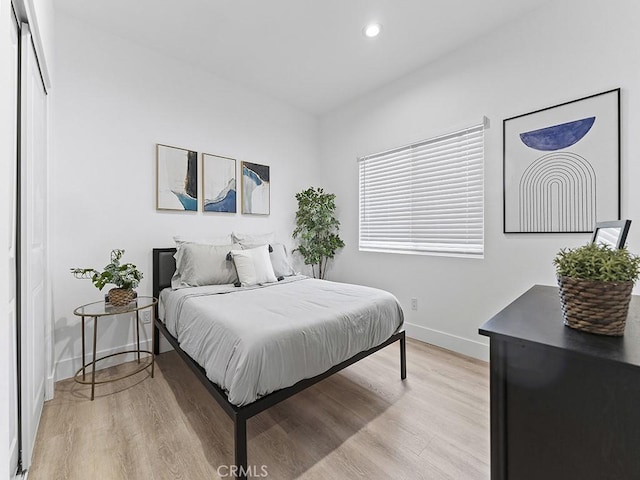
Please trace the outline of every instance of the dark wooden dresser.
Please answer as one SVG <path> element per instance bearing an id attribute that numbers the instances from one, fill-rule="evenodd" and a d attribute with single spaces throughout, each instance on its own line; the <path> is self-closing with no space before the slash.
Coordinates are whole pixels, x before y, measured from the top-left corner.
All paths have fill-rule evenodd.
<path id="1" fill-rule="evenodd" d="M 490 338 L 491 422 L 491 480 L 606 480 L 640 480 L 640 296 L 632 299 L 624 337 L 607 337 L 577 331 L 564 326 L 557 287 L 534 286 L 482 326 L 478 332 Z"/>

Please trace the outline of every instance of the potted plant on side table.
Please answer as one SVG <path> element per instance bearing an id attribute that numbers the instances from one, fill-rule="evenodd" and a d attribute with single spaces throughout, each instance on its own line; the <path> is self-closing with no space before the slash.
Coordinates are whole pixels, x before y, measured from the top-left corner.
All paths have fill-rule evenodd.
<path id="1" fill-rule="evenodd" d="M 599 335 L 621 336 L 624 332 L 632 288 L 640 273 L 640 257 L 629 253 L 626 248 L 614 249 L 604 244 L 591 243 L 574 249 L 562 249 L 556 256 L 553 262 L 556 267 L 565 326 Z"/>
<path id="2" fill-rule="evenodd" d="M 121 306 L 128 305 L 135 297 L 134 289 L 138 286 L 143 275 L 134 264 L 130 263 L 121 264 L 120 261 L 125 251 L 121 249 L 114 249 L 111 253 L 111 262 L 100 272 L 92 268 L 72 268 L 71 272 L 76 278 L 87 279 L 91 279 L 94 285 L 101 291 L 107 283 L 117 286 L 108 292 L 109 303 L 115 306 Z"/>

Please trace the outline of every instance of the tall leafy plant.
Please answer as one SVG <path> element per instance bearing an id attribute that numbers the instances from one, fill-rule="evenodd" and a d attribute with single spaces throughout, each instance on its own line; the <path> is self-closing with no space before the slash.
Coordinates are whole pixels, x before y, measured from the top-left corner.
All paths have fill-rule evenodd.
<path id="1" fill-rule="evenodd" d="M 328 261 L 334 257 L 337 250 L 345 246 L 338 234 L 340 222 L 335 218 L 335 194 L 325 193 L 322 188 L 311 187 L 295 195 L 298 202 L 298 210 L 296 214 L 296 227 L 293 232 L 293 238 L 299 238 L 299 246 L 293 251 L 298 251 L 303 257 L 305 264 L 311 265 L 314 278 L 325 279 Z"/>

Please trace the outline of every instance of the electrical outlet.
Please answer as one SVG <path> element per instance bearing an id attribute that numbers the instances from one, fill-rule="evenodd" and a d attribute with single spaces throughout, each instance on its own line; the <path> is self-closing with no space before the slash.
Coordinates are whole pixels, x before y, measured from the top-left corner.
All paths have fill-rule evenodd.
<path id="1" fill-rule="evenodd" d="M 141 312 L 142 322 L 143 324 L 147 324 L 151 323 L 151 312 L 148 310 L 146 310 Z"/>
<path id="2" fill-rule="evenodd" d="M 411 298 L 411 310 L 417 311 L 418 309 L 418 302 L 417 298 Z"/>

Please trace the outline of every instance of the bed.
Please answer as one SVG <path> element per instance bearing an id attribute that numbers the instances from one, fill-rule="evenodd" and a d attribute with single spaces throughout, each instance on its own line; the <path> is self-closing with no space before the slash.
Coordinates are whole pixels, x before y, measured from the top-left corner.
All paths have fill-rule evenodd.
<path id="1" fill-rule="evenodd" d="M 405 334 L 402 328 L 402 312 L 393 295 L 374 289 L 293 276 L 270 285 L 257 287 L 209 286 L 171 290 L 171 279 L 176 269 L 175 248 L 155 248 L 153 252 L 153 296 L 160 299 L 154 322 L 154 353 L 159 353 L 159 334 L 164 336 L 233 421 L 234 427 L 234 464 L 237 478 L 247 478 L 247 420 L 257 414 L 398 340 L 400 346 L 400 379 L 406 379 L 406 351 Z"/>

